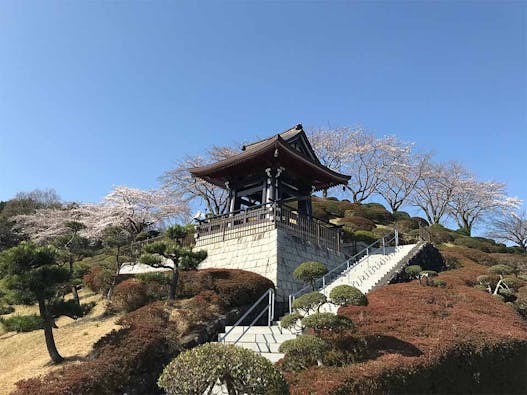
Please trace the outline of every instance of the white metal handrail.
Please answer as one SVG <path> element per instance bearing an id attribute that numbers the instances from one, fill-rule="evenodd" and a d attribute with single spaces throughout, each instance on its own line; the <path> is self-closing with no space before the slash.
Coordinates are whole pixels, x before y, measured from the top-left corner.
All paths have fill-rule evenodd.
<path id="1" fill-rule="evenodd" d="M 247 332 L 263 315 L 266 311 L 268 313 L 268 317 L 267 321 L 268 326 L 271 326 L 274 318 L 275 300 L 275 290 L 272 288 L 270 288 L 255 302 L 229 330 L 224 335 L 219 337 L 218 342 L 223 342 L 224 344 L 227 337 L 236 327 L 240 326 L 240 324 L 250 313 L 254 311 L 259 304 L 267 297 L 268 299 L 267 305 L 265 307 L 252 321 L 248 326 L 241 326 L 244 328 L 241 335 L 232 343 L 236 344 Z"/>
<path id="2" fill-rule="evenodd" d="M 393 242 L 394 242 L 396 248 L 399 244 L 399 235 L 397 229 L 395 229 L 369 245 L 348 259 L 340 265 L 334 268 L 323 276 L 320 277 L 315 280 L 315 289 L 324 289 L 333 276 L 337 277 L 345 271 L 347 271 L 356 266 L 364 256 L 369 256 L 371 251 L 376 244 L 380 246 L 377 248 L 382 248 L 382 254 L 386 256 L 386 246 Z M 312 289 L 310 285 L 307 285 L 295 293 L 289 295 L 289 312 L 292 313 L 292 305 L 294 301 L 299 295 L 303 294 Z M 320 286 L 316 285 L 320 282 Z"/>

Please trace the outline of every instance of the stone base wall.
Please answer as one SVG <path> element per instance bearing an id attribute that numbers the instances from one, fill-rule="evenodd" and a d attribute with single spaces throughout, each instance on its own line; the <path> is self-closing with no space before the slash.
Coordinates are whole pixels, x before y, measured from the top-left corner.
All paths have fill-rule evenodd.
<path id="1" fill-rule="evenodd" d="M 217 268 L 240 269 L 254 272 L 267 278 L 277 285 L 277 229 L 270 229 L 260 233 L 202 245 L 198 239 L 195 250 L 205 249 L 209 255 L 199 266 L 200 269 L 207 268 Z"/>
<path id="2" fill-rule="evenodd" d="M 258 233 L 211 243 L 203 238 L 197 240 L 196 249 L 207 249 L 208 257 L 200 264 L 200 268 L 218 268 L 241 269 L 254 272 L 267 278 L 275 284 L 277 291 L 277 302 L 286 302 L 289 295 L 302 288 L 305 285 L 293 278 L 293 270 L 304 261 L 318 261 L 326 265 L 329 271 L 346 260 L 344 254 L 324 248 L 296 236 L 284 229 L 277 229 L 273 227 Z"/>
<path id="3" fill-rule="evenodd" d="M 277 277 L 279 292 L 286 299 L 291 294 L 303 288 L 305 284 L 297 280 L 293 276 L 293 271 L 302 263 L 306 261 L 317 261 L 322 263 L 327 266 L 328 271 L 343 263 L 346 259 L 345 255 L 335 251 L 320 247 L 314 243 L 303 239 L 284 230 L 278 230 L 277 271 Z"/>

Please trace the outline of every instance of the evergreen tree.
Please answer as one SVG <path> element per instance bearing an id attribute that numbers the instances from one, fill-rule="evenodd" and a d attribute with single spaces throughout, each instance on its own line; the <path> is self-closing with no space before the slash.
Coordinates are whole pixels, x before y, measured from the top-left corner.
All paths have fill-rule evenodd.
<path id="1" fill-rule="evenodd" d="M 52 306 L 58 287 L 64 284 L 69 278 L 69 273 L 67 269 L 60 267 L 57 263 L 55 249 L 51 247 L 40 247 L 30 242 L 23 242 L 18 245 L 0 253 L 0 278 L 2 278 L 1 286 L 12 301 L 28 305 L 38 303 L 40 317 L 42 318 L 47 349 L 53 362 L 60 363 L 63 359 L 56 347 L 52 329 L 54 325 Z"/>

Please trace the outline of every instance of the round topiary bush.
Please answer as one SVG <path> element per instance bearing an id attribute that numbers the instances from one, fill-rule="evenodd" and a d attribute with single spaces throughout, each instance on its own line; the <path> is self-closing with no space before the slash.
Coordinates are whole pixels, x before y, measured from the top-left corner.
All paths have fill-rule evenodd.
<path id="1" fill-rule="evenodd" d="M 517 290 L 524 286 L 525 286 L 525 281 L 522 280 L 518 278 L 512 277 L 505 277 L 502 282 L 511 289 L 513 290 Z"/>
<path id="2" fill-rule="evenodd" d="M 359 306 L 367 306 L 368 302 L 367 297 L 357 288 L 352 286 L 346 285 L 339 285 L 332 289 L 330 293 L 330 298 L 333 303 L 340 306 L 352 305 Z"/>
<path id="3" fill-rule="evenodd" d="M 218 382 L 226 388 L 229 394 L 273 394 L 280 395 L 289 393 L 288 386 L 280 372 L 276 369 L 270 361 L 252 351 L 232 345 L 226 345 L 218 343 L 207 343 L 182 353 L 166 366 L 158 381 L 158 385 L 169 394 L 201 394 L 208 393 Z"/>
<path id="4" fill-rule="evenodd" d="M 418 278 L 419 275 L 422 271 L 422 267 L 418 265 L 410 265 L 405 268 L 405 273 L 411 278 Z"/>
<path id="5" fill-rule="evenodd" d="M 317 311 L 323 304 L 327 302 L 326 296 L 318 292 L 310 292 L 299 297 L 293 301 L 292 307 L 295 309 L 302 310 L 307 313 L 313 311 Z"/>
<path id="6" fill-rule="evenodd" d="M 144 282 L 136 279 L 130 279 L 122 282 L 117 285 L 112 293 L 111 304 L 112 309 L 118 311 L 131 312 L 149 303 L 147 292 L 147 287 Z"/>
<path id="7" fill-rule="evenodd" d="M 353 329 L 354 327 L 353 322 L 348 318 L 343 316 L 337 315 L 330 313 L 316 313 L 306 317 L 302 319 L 302 323 L 304 327 L 313 329 L 315 333 L 319 333 L 323 330 L 336 331 L 346 329 Z"/>
<path id="8" fill-rule="evenodd" d="M 293 275 L 295 278 L 311 285 L 312 289 L 315 290 L 315 280 L 328 272 L 326 266 L 319 262 L 312 261 L 308 261 L 301 264 L 294 270 Z"/>
<path id="9" fill-rule="evenodd" d="M 512 267 L 508 265 L 502 264 L 492 265 L 488 270 L 488 272 L 491 273 L 501 275 L 509 275 L 514 273 L 515 269 Z"/>
<path id="10" fill-rule="evenodd" d="M 473 286 L 475 287 L 474 288 L 484 291 L 488 292 L 488 287 L 482 284 L 477 284 Z"/>
<path id="11" fill-rule="evenodd" d="M 286 370 L 303 370 L 316 365 L 320 365 L 325 352 L 329 350 L 330 347 L 328 343 L 318 337 L 310 335 L 301 335 L 294 339 L 288 340 L 280 345 L 279 352 L 286 354 L 285 362 Z"/>
<path id="12" fill-rule="evenodd" d="M 292 313 L 285 315 L 280 321 L 280 326 L 285 329 L 292 331 L 298 328 L 301 320 L 303 316 L 297 312 L 292 312 Z"/>

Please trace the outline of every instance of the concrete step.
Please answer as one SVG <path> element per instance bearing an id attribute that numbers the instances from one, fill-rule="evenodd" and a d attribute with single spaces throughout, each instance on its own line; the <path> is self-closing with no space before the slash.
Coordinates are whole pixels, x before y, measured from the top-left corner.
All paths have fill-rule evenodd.
<path id="1" fill-rule="evenodd" d="M 244 342 L 240 341 L 236 343 L 236 347 L 237 346 L 252 350 L 258 353 L 278 353 L 281 343 L 276 343 L 254 342 Z M 228 342 L 227 340 L 226 344 L 235 344 L 232 342 Z"/>
<path id="2" fill-rule="evenodd" d="M 275 334 L 280 335 L 282 329 L 275 323 L 270 326 L 253 326 L 249 329 L 247 333 L 257 334 Z M 224 332 L 225 334 L 231 330 L 230 334 L 241 334 L 248 327 L 244 326 L 238 326 L 233 328 L 232 326 L 226 326 Z"/>
<path id="3" fill-rule="evenodd" d="M 275 363 L 279 361 L 280 359 L 284 358 L 285 354 L 281 353 L 259 353 L 273 363 Z"/>
<path id="4" fill-rule="evenodd" d="M 224 339 L 226 342 L 236 342 L 234 341 L 243 342 L 280 343 L 281 343 L 287 340 L 294 339 L 296 336 L 288 331 L 284 330 L 284 334 L 274 334 L 252 333 L 247 333 L 242 336 L 239 340 L 238 339 L 242 333 L 235 334 L 231 333 Z M 223 339 L 222 336 L 225 334 L 220 334 L 218 339 Z"/>

